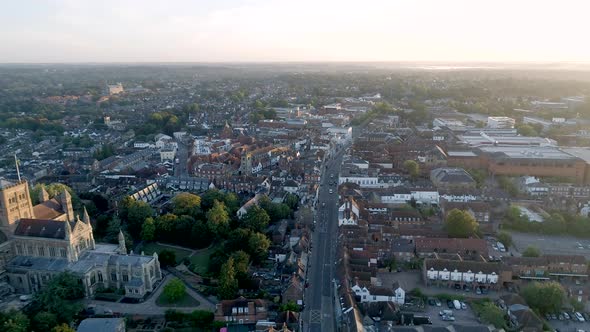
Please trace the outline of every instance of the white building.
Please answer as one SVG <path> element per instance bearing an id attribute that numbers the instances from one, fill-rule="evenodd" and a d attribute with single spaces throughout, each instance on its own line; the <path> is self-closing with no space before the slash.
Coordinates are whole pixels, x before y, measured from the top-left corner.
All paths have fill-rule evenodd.
<path id="1" fill-rule="evenodd" d="M 493 117 L 488 117 L 487 120 L 487 126 L 488 128 L 501 129 L 506 129 L 506 128 L 510 129 L 514 128 L 515 124 L 515 119 L 509 117 L 501 116 L 497 116 Z"/>
<path id="2" fill-rule="evenodd" d="M 456 269 L 452 271 L 450 271 L 445 268 L 442 270 L 437 270 L 434 268 L 430 268 L 427 272 L 427 279 L 430 281 L 434 281 L 438 280 L 471 283 L 475 281 L 482 284 L 498 284 L 499 276 L 495 272 L 487 273 L 480 271 L 476 273 L 470 270 L 466 271 L 460 271 Z"/>
<path id="3" fill-rule="evenodd" d="M 352 183 L 358 184 L 361 188 L 382 188 L 386 187 L 384 183 L 379 183 L 378 178 L 379 177 L 374 177 L 352 176 L 348 176 L 346 177 L 340 177 L 339 180 L 339 184 L 342 184 L 347 182 Z"/>
<path id="4" fill-rule="evenodd" d="M 360 214 L 358 204 L 353 200 L 347 199 L 338 209 L 338 226 L 347 225 L 357 225 Z"/>
<path id="5" fill-rule="evenodd" d="M 167 148 L 162 148 L 160 151 L 160 157 L 162 162 L 167 161 L 171 161 L 175 159 L 176 154 L 176 150 L 172 148 L 166 147 Z"/>
<path id="6" fill-rule="evenodd" d="M 356 285 L 351 288 L 360 299 L 361 303 L 370 302 L 393 302 L 400 305 L 404 304 L 405 300 L 405 291 L 399 286 L 393 289 L 382 287 L 377 288 L 373 287 L 367 288 Z"/>

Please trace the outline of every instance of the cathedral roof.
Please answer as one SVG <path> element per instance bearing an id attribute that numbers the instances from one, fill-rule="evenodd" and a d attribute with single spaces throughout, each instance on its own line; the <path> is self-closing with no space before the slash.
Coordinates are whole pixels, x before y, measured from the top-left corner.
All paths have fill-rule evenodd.
<path id="1" fill-rule="evenodd" d="M 66 229 L 66 221 L 61 221 L 46 219 L 20 219 L 20 221 L 15 231 L 14 230 L 14 235 L 19 236 L 38 237 L 60 239 L 65 239 Z M 73 228 L 72 224 L 69 226 Z"/>
<path id="2" fill-rule="evenodd" d="M 43 219 L 53 219 L 63 214 L 63 211 L 61 205 L 57 199 L 54 198 L 36 205 L 33 208 L 33 212 L 36 218 Z"/>

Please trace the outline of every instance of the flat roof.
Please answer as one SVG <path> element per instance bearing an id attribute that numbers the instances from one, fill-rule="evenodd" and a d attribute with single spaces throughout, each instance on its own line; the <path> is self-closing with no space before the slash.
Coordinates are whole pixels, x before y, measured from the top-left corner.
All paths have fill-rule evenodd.
<path id="1" fill-rule="evenodd" d="M 590 148 L 584 147 L 571 147 L 565 148 L 566 147 L 562 148 L 561 149 L 561 150 L 571 155 L 581 159 L 588 163 L 590 163 Z"/>
<path id="2" fill-rule="evenodd" d="M 561 150 L 556 147 L 545 146 L 543 147 L 532 147 L 510 146 L 485 146 L 478 148 L 483 152 L 490 154 L 502 154 L 504 157 L 512 159 L 541 159 L 564 160 L 573 160 L 578 159 L 577 157 Z"/>
<path id="3" fill-rule="evenodd" d="M 448 156 L 465 157 L 476 157 L 477 155 L 472 151 L 448 151 L 447 154 Z"/>

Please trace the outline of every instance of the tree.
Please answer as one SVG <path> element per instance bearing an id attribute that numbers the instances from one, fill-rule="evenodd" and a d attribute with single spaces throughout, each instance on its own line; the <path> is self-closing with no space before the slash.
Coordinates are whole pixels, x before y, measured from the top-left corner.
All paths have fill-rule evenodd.
<path id="1" fill-rule="evenodd" d="M 188 215 L 196 217 L 200 214 L 201 197 L 190 193 L 179 193 L 172 199 L 173 209 L 173 213 L 178 216 L 184 215 Z"/>
<path id="2" fill-rule="evenodd" d="M 179 300 L 185 295 L 186 291 L 186 287 L 184 283 L 178 278 L 174 278 L 164 286 L 163 294 L 166 299 L 166 301 L 170 303 L 174 303 Z"/>
<path id="3" fill-rule="evenodd" d="M 291 300 L 288 301 L 288 302 L 279 306 L 279 311 L 282 312 L 290 311 L 293 312 L 299 312 L 301 307 Z"/>
<path id="4" fill-rule="evenodd" d="M 192 246 L 198 248 L 203 248 L 207 247 L 211 244 L 212 240 L 211 233 L 206 223 L 201 220 L 196 220 L 193 224 L 191 228 L 191 238 Z"/>
<path id="5" fill-rule="evenodd" d="M 285 199 L 285 203 L 289 208 L 293 210 L 297 209 L 299 202 L 299 198 L 297 195 L 289 193 L 286 197 Z"/>
<path id="6" fill-rule="evenodd" d="M 176 256 L 174 251 L 166 249 L 164 249 L 158 254 L 158 258 L 160 263 L 162 267 L 173 266 L 177 265 L 176 264 Z"/>
<path id="7" fill-rule="evenodd" d="M 112 243 L 117 243 L 118 235 L 121 230 L 121 222 L 118 216 L 114 215 L 108 222 L 106 231 L 104 239 L 109 242 Z"/>
<path id="8" fill-rule="evenodd" d="M 260 233 L 251 233 L 251 234 L 248 240 L 248 251 L 250 255 L 254 261 L 259 263 L 263 261 L 263 260 L 267 258 L 268 250 L 270 246 L 270 242 L 268 238 L 264 234 Z"/>
<path id="9" fill-rule="evenodd" d="M 71 196 L 72 202 L 74 209 L 78 210 L 81 206 L 81 202 L 80 199 L 76 193 L 68 186 L 64 184 L 60 183 L 43 184 L 37 183 L 31 190 L 31 195 L 32 203 L 35 204 L 41 203 L 39 201 L 41 189 L 45 188 L 49 196 L 49 198 L 53 198 L 61 194 L 65 189 Z"/>
<path id="10" fill-rule="evenodd" d="M 457 209 L 453 209 L 447 214 L 446 220 L 445 227 L 450 237 L 465 238 L 473 235 L 477 229 L 478 225 L 475 219 L 468 212 L 461 210 Z"/>
<path id="11" fill-rule="evenodd" d="M 27 316 L 22 313 L 13 309 L 5 313 L 0 311 L 0 330 L 8 332 L 25 332 L 29 331 L 30 322 Z"/>
<path id="12" fill-rule="evenodd" d="M 522 256 L 525 257 L 539 257 L 541 254 L 540 250 L 537 248 L 533 246 L 529 246 L 523 251 Z"/>
<path id="13" fill-rule="evenodd" d="M 230 257 L 234 260 L 234 266 L 236 273 L 236 277 L 241 280 L 245 279 L 247 277 L 248 267 L 249 269 L 250 256 L 245 252 L 241 250 L 240 250 L 233 253 L 232 253 Z"/>
<path id="14" fill-rule="evenodd" d="M 500 242 L 507 248 L 511 247 L 513 242 L 511 235 L 508 232 L 502 231 L 498 233 L 497 237 L 499 242 Z"/>
<path id="15" fill-rule="evenodd" d="M 32 320 L 33 326 L 33 330 L 38 331 L 49 331 L 58 324 L 57 317 L 55 314 L 46 311 L 42 311 L 34 315 Z"/>
<path id="16" fill-rule="evenodd" d="M 46 311 L 55 314 L 59 322 L 70 322 L 74 317 L 82 308 L 80 300 L 83 299 L 85 294 L 83 286 L 78 277 L 68 272 L 63 272 L 54 276 L 45 287 L 35 294 L 33 305 L 41 311 Z"/>
<path id="17" fill-rule="evenodd" d="M 538 132 L 531 126 L 527 124 L 524 124 L 519 126 L 518 125 L 517 130 L 518 134 L 524 136 L 538 136 Z"/>
<path id="18" fill-rule="evenodd" d="M 65 323 L 60 324 L 62 325 L 58 325 L 52 328 L 51 331 L 52 332 L 77 332 L 67 324 Z"/>
<path id="19" fill-rule="evenodd" d="M 487 302 L 482 306 L 482 310 L 480 310 L 480 315 L 481 319 L 485 322 L 493 325 L 497 328 L 504 328 L 506 324 L 505 314 L 503 310 L 502 310 L 492 302 Z"/>
<path id="20" fill-rule="evenodd" d="M 225 207 L 223 202 L 215 200 L 212 208 L 206 213 L 208 227 L 215 236 L 219 238 L 226 234 L 229 229 L 229 222 L 230 220 L 229 215 Z"/>
<path id="21" fill-rule="evenodd" d="M 190 313 L 189 317 L 191 321 L 193 326 L 203 328 L 208 327 L 213 323 L 214 319 L 214 313 L 210 311 L 200 310 L 196 310 L 191 313 Z"/>
<path id="22" fill-rule="evenodd" d="M 406 160 L 403 164 L 405 170 L 409 173 L 412 178 L 416 178 L 419 174 L 419 166 L 417 162 L 413 160 Z"/>
<path id="23" fill-rule="evenodd" d="M 231 257 L 222 265 L 220 274 L 218 292 L 220 299 L 234 299 L 238 290 L 238 281 L 236 277 L 236 273 L 234 265 L 234 259 Z"/>
<path id="24" fill-rule="evenodd" d="M 270 217 L 265 210 L 255 205 L 248 209 L 247 213 L 243 216 L 242 221 L 245 227 L 255 232 L 261 232 L 266 230 L 270 221 Z"/>
<path id="25" fill-rule="evenodd" d="M 154 213 L 153 209 L 146 203 L 142 201 L 133 201 L 127 208 L 126 214 L 127 220 L 128 230 L 131 235 L 135 238 L 139 238 L 142 226 L 145 220 L 149 217 L 153 217 Z"/>
<path id="26" fill-rule="evenodd" d="M 155 238 L 156 227 L 155 222 L 153 218 L 149 217 L 145 221 L 142 226 L 141 237 L 142 240 L 146 242 L 150 242 L 154 240 Z"/>
<path id="27" fill-rule="evenodd" d="M 521 294 L 531 308 L 537 310 L 542 314 L 554 312 L 558 312 L 563 306 L 565 298 L 565 292 L 562 286 L 558 283 L 554 281 L 539 283 L 535 282 L 527 284 L 522 290 Z"/>

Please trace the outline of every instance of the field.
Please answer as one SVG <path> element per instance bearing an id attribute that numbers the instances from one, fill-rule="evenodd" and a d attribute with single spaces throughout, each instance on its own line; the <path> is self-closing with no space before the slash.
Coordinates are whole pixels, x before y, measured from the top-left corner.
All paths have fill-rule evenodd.
<path id="1" fill-rule="evenodd" d="M 212 248 L 207 248 L 209 249 L 203 249 L 202 251 L 196 252 L 192 255 L 194 256 L 189 257 L 194 272 L 201 275 L 207 273 L 208 269 L 209 259 L 212 252 Z"/>
<path id="2" fill-rule="evenodd" d="M 163 291 L 156 300 L 156 305 L 162 307 L 196 307 L 200 305 L 199 301 L 195 299 L 187 293 L 185 293 L 183 297 L 180 300 L 173 303 L 169 303 L 166 299 Z"/>

